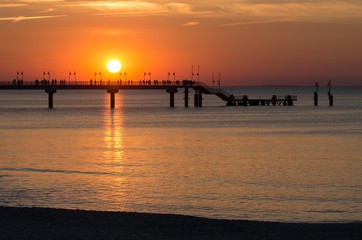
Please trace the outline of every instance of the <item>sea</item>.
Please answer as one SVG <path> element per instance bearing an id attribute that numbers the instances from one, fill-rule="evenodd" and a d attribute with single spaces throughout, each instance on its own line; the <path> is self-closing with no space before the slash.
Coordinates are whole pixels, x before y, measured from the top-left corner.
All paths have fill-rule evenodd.
<path id="1" fill-rule="evenodd" d="M 334 106 L 329 106 L 327 88 L 319 88 L 319 106 L 314 106 L 313 97 L 314 87 L 228 87 L 227 90 L 237 96 L 247 95 L 251 98 L 269 98 L 273 95 L 295 95 L 298 99 L 293 106 L 226 106 L 225 102 L 213 95 L 203 95 L 203 107 L 193 107 L 193 89 L 190 93 L 190 106 L 185 109 L 183 89 L 175 94 L 175 108 L 169 107 L 169 94 L 164 90 L 121 90 L 116 95 L 115 109 L 110 109 L 110 95 L 104 90 L 59 90 L 54 95 L 54 109 L 48 109 L 48 95 L 42 90 L 0 90 L 0 206 L 39 207 L 73 209 L 178 214 L 219 219 L 233 219 L 290 222 L 362 222 L 362 87 L 333 87 Z"/>

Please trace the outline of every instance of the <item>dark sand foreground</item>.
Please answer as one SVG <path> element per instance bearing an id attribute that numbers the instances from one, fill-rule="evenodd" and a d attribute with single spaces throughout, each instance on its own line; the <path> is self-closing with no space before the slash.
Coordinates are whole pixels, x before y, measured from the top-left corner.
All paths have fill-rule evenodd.
<path id="1" fill-rule="evenodd" d="M 280 223 L 245 221 L 213 220 L 209 219 L 175 215 L 111 212 L 102 212 L 37 208 L 22 208 L 0 207 L 0 240 L 17 239 L 279 239 L 309 239 L 339 239 L 362 239 L 362 223 L 334 224 Z"/>

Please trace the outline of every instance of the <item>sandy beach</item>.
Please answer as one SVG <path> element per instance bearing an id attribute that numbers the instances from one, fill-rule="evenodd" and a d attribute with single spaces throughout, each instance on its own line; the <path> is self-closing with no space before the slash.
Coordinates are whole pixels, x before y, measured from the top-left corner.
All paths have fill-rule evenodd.
<path id="1" fill-rule="evenodd" d="M 0 207 L 0 239 L 4 240 L 17 239 L 280 239 L 339 239 L 362 239 L 362 223 L 321 223 L 317 224 L 303 223 L 287 223 L 265 222 L 234 220 L 218 220 L 176 215 L 117 212 L 104 212 L 39 208 L 28 208 Z"/>

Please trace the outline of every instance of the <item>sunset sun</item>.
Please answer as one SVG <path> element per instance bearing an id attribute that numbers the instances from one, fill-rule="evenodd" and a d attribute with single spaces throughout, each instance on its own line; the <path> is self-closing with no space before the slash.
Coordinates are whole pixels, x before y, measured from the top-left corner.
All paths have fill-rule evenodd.
<path id="1" fill-rule="evenodd" d="M 121 67 L 121 63 L 117 60 L 110 60 L 107 64 L 107 68 L 109 72 L 115 73 L 120 71 L 122 66 Z"/>

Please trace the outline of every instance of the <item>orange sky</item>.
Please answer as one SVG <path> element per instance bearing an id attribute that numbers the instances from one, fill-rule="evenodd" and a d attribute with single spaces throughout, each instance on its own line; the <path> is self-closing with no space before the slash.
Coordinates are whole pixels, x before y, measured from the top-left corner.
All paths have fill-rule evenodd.
<path id="1" fill-rule="evenodd" d="M 168 1 L 164 0 L 126 1 L 30 0 L 16 1 L 0 0 L 0 80 L 8 81 L 16 77 L 16 71 L 24 71 L 24 80 L 42 79 L 43 71 L 50 72 L 52 78 L 68 79 L 68 71 L 77 72 L 77 79 L 87 81 L 94 77 L 94 72 L 102 72 L 103 79 L 118 79 L 106 71 L 106 61 L 115 58 L 121 61 L 129 79 L 138 80 L 143 78 L 143 72 L 152 72 L 152 79 L 167 79 L 167 72 L 176 72 L 177 79 L 191 79 L 191 66 L 200 65 L 200 80 L 210 84 L 212 72 L 221 72 L 222 85 L 313 85 L 317 80 L 322 84 L 331 79 L 334 85 L 362 85 L 362 1 L 344 1 L 322 0 L 309 1 L 297 0 L 230 0 Z"/>

